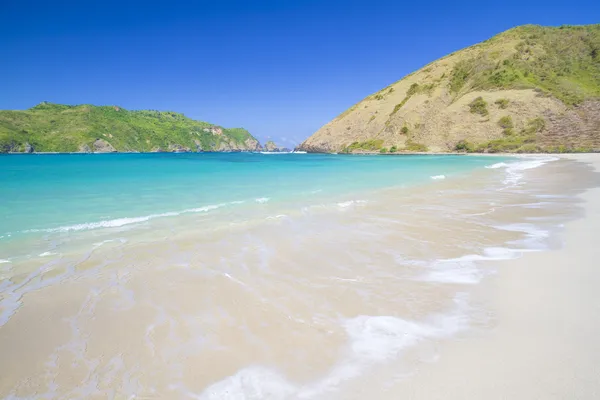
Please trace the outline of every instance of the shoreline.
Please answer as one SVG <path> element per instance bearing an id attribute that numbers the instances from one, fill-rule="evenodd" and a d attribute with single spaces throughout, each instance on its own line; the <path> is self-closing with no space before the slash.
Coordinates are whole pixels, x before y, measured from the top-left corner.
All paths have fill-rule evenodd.
<path id="1" fill-rule="evenodd" d="M 440 343 L 439 358 L 436 362 L 421 365 L 413 375 L 395 385 L 386 397 L 393 398 L 428 399 L 591 399 L 600 397 L 600 341 L 600 298 L 594 285 L 600 281 L 600 269 L 596 265 L 600 254 L 593 233 L 598 231 L 600 222 L 600 186 L 596 185 L 576 197 L 583 200 L 584 216 L 566 223 L 561 238 L 564 244 L 558 249 L 524 254 L 521 258 L 496 262 L 497 274 L 483 282 L 476 291 L 475 299 L 492 313 L 494 321 L 491 329 L 472 331 L 462 338 Z M 591 164 L 596 172 L 600 172 L 600 155 L 570 155 L 560 154 L 561 158 Z"/>
<path id="2" fill-rule="evenodd" d="M 41 249 L 33 263 L 8 265 L 19 272 L 16 283 L 31 273 L 33 286 L 9 288 L 4 312 L 10 316 L 0 328 L 0 338 L 6 358 L 0 369 L 8 378 L 0 386 L 0 391 L 22 397 L 47 392 L 49 397 L 68 397 L 69 390 L 84 390 L 88 379 L 78 373 L 98 357 L 108 361 L 113 355 L 130 366 L 115 376 L 130 372 L 140 381 L 134 393 L 104 372 L 110 366 L 104 361 L 89 371 L 107 382 L 97 393 L 110 388 L 124 395 L 160 394 L 161 398 L 180 398 L 185 393 L 197 393 L 199 398 L 222 398 L 230 395 L 281 398 L 448 398 L 449 386 L 466 383 L 467 392 L 458 392 L 454 398 L 489 398 L 489 385 L 477 393 L 470 381 L 489 369 L 492 386 L 497 379 L 497 362 L 523 334 L 501 331 L 500 338 L 512 341 L 503 347 L 490 340 L 479 346 L 477 340 L 494 336 L 505 320 L 512 321 L 512 309 L 521 306 L 523 297 L 510 287 L 503 292 L 497 287 L 514 261 L 482 261 L 512 259 L 511 253 L 536 251 L 530 237 L 553 230 L 557 215 L 561 221 L 572 221 L 582 209 L 574 196 L 592 186 L 591 169 L 575 162 L 548 162 L 548 167 L 535 168 L 556 157 L 514 158 L 515 164 L 489 159 L 481 160 L 482 168 L 458 179 L 443 179 L 407 190 L 405 186 L 361 196 L 349 196 L 352 200 L 322 204 L 289 213 L 272 207 L 276 203 L 256 200 L 250 205 L 263 204 L 253 218 L 236 225 L 222 224 L 238 214 L 215 215 L 198 219 L 158 222 L 129 235 L 127 230 L 77 235 L 88 250 L 65 252 L 68 247 Z M 33 347 L 18 346 L 24 334 L 45 331 Z M 154 357 L 176 346 L 184 347 L 191 359 L 174 352 L 165 359 Z M 497 348 L 502 352 L 486 356 L 486 369 L 477 363 L 481 354 Z M 181 378 L 171 366 L 179 363 L 191 373 Z M 490 312 L 498 317 L 491 326 L 481 315 Z M 504 313 L 504 305 L 493 301 L 514 298 Z M 172 342 L 167 328 L 181 337 Z M 538 281 L 533 277 L 522 281 L 526 286 Z M 527 217 L 543 218 L 538 222 L 527 223 Z M 506 362 L 509 372 L 517 362 Z M 316 317 L 314 304 L 321 304 Z M 528 345 L 518 348 L 525 355 Z M 115 319 L 123 329 L 114 329 Z M 551 200 L 555 194 L 568 196 Z M 575 175 L 583 179 L 570 183 Z M 518 327 L 530 327 L 517 320 Z M 544 274 L 544 265 L 535 273 Z M 534 255 L 555 253 L 549 250 Z M 549 198 L 542 201 L 535 194 Z M 60 360 L 49 364 L 43 360 Z"/>
<path id="3" fill-rule="evenodd" d="M 308 154 L 331 155 L 360 156 L 369 156 L 373 155 L 384 156 L 399 156 L 422 155 L 454 155 L 477 156 L 511 156 L 515 157 L 548 156 L 554 156 L 568 158 L 571 156 L 600 154 L 597 152 L 591 152 L 579 153 L 575 152 L 559 153 L 507 153 L 501 152 L 497 153 L 457 152 L 406 152 L 382 153 L 374 151 L 375 152 L 345 153 L 315 152 L 304 152 L 306 153 L 290 152 L 288 154 Z M 191 154 L 234 153 L 262 153 L 261 151 L 245 150 L 237 151 L 182 151 L 148 152 L 135 151 L 97 152 L 33 152 L 29 153 L 23 152 L 0 152 L 0 155 L 81 155 L 104 154 Z M 287 154 L 288 152 L 268 152 L 278 154 L 282 153 Z"/>

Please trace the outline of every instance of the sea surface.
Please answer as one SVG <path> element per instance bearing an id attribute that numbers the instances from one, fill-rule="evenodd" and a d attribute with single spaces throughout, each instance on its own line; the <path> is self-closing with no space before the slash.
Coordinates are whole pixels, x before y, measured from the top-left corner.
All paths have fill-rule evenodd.
<path id="1" fill-rule="evenodd" d="M 583 165 L 545 155 L 533 158 L 441 155 L 363 156 L 300 154 L 205 153 L 193 154 L 18 155 L 0 156 L 0 398 L 195 398 L 199 399 L 386 398 L 387 391 L 398 379 L 407 379 L 415 364 L 436 360 L 435 342 L 455 339 L 465 332 L 489 328 L 494 318 L 471 300 L 471 291 L 485 278 L 496 273 L 492 260 L 508 259 L 560 245 L 559 234 L 562 224 L 580 211 L 575 195 L 585 188 L 588 171 Z"/>

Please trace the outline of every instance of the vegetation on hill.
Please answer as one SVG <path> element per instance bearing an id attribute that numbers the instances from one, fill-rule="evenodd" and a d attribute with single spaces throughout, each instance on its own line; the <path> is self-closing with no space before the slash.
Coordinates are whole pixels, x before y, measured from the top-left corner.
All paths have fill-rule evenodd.
<path id="1" fill-rule="evenodd" d="M 451 78 L 451 88 L 454 93 L 477 90 L 504 89 L 536 89 L 547 95 L 554 96 L 568 105 L 579 104 L 587 97 L 600 97 L 600 25 L 548 27 L 525 25 L 510 30 L 479 45 L 482 49 L 494 47 L 515 40 L 514 51 L 509 57 L 502 57 L 500 52 L 484 52 L 462 60 L 453 67 Z"/>
<path id="2" fill-rule="evenodd" d="M 71 106 L 44 102 L 32 108 L 22 111 L 0 111 L 0 152 L 20 152 L 27 151 L 46 152 L 131 151 L 141 152 L 162 151 L 205 151 L 256 150 L 260 144 L 247 130 L 241 128 L 227 129 L 205 122 L 193 120 L 175 112 L 164 112 L 151 110 L 131 111 L 115 106 L 99 106 L 85 105 Z"/>
<path id="3" fill-rule="evenodd" d="M 395 148 L 399 151 L 437 151 L 528 152 L 600 150 L 600 25 L 548 27 L 526 25 L 511 29 L 483 42 L 451 54 L 431 63 L 376 93 L 367 97 L 331 121 L 300 145 L 301 149 L 320 152 L 361 152 Z"/>

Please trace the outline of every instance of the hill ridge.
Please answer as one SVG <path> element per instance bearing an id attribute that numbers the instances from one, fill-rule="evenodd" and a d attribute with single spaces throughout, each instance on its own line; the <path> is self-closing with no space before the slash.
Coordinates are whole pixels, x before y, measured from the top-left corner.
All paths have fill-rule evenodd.
<path id="1" fill-rule="evenodd" d="M 254 151 L 262 148 L 258 140 L 243 128 L 225 128 L 221 126 L 188 118 L 184 114 L 172 111 L 142 110 L 128 110 L 118 106 L 97 106 L 89 104 L 69 105 L 46 102 L 42 102 L 26 110 L 8 110 L 0 111 L 0 152 L 145 152 L 232 151 Z"/>
<path id="2" fill-rule="evenodd" d="M 550 27 L 527 25 L 514 27 L 489 39 L 454 52 L 432 62 L 365 98 L 337 116 L 300 145 L 301 150 L 319 152 L 357 152 L 434 151 L 438 152 L 463 151 L 496 152 L 588 151 L 600 149 L 600 115 L 598 111 L 600 99 L 600 25 L 590 25 Z"/>

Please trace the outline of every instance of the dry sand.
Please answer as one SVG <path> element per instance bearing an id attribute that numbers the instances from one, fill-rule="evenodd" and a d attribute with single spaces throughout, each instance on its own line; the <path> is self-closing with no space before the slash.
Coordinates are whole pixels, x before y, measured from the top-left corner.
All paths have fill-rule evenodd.
<path id="1" fill-rule="evenodd" d="M 600 246 L 597 241 L 600 230 L 600 188 L 594 188 L 581 195 L 585 202 L 585 217 L 567 224 L 563 237 L 565 246 L 557 250 L 526 254 L 520 259 L 503 262 L 499 267 L 499 274 L 481 286 L 481 299 L 487 298 L 495 317 L 495 326 L 490 332 L 476 333 L 469 337 L 442 345 L 438 362 L 422 365 L 415 375 L 399 383 L 391 392 L 391 398 L 406 399 L 528 399 L 600 399 Z M 600 155 L 587 154 L 563 156 L 593 164 L 596 170 L 600 170 Z"/>

